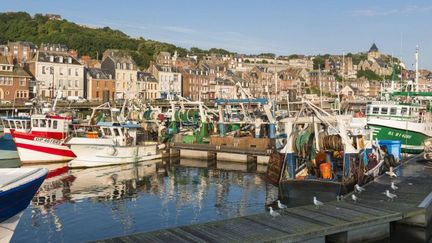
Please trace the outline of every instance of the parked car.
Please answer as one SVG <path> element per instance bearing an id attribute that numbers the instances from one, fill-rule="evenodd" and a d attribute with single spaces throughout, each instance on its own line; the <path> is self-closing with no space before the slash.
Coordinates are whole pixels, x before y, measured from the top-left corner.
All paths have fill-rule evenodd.
<path id="1" fill-rule="evenodd" d="M 12 104 L 12 102 L 8 100 L 0 100 L 0 104 L 8 105 Z"/>
<path id="2" fill-rule="evenodd" d="M 81 103 L 87 102 L 88 101 L 84 98 L 80 96 L 67 96 L 66 99 L 68 101 L 74 102 Z"/>

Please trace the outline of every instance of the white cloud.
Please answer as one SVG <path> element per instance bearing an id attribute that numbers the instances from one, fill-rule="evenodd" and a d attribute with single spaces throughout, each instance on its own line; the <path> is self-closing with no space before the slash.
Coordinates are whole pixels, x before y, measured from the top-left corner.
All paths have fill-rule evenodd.
<path id="1" fill-rule="evenodd" d="M 371 17 L 380 16 L 397 15 L 410 14 L 423 13 L 432 11 L 432 6 L 423 6 L 423 7 L 415 5 L 410 5 L 402 8 L 386 9 L 360 9 L 351 11 L 352 15 L 357 16 L 362 16 Z"/>

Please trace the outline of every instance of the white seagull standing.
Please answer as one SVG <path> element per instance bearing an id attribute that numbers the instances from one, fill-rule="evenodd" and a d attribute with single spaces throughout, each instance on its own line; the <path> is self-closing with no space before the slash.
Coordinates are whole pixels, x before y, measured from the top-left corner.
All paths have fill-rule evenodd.
<path id="1" fill-rule="evenodd" d="M 313 200 L 314 204 L 316 207 L 317 208 L 320 206 L 324 205 L 322 202 L 318 201 L 316 197 L 314 195 Z"/>
<path id="2" fill-rule="evenodd" d="M 354 186 L 355 191 L 359 193 L 360 193 L 364 191 L 366 191 L 366 189 L 362 187 L 357 184 Z"/>
<path id="3" fill-rule="evenodd" d="M 386 190 L 385 194 L 388 198 L 389 199 L 392 201 L 395 199 L 393 198 L 397 198 L 397 195 L 389 192 L 389 190 Z"/>
<path id="4" fill-rule="evenodd" d="M 286 209 L 287 207 L 287 206 L 281 203 L 280 200 L 277 200 L 277 205 L 279 209 Z"/>
<path id="5" fill-rule="evenodd" d="M 398 176 L 394 173 L 393 168 L 394 167 L 390 167 L 389 171 L 388 171 L 385 173 L 391 177 L 391 178 L 396 177 Z"/>
<path id="6" fill-rule="evenodd" d="M 354 194 L 353 193 L 351 197 L 354 202 L 358 202 L 358 200 L 359 198 Z"/>
<path id="7" fill-rule="evenodd" d="M 274 211 L 272 207 L 268 207 L 270 211 L 271 212 L 269 212 L 272 217 L 276 217 L 281 215 L 277 212 L 275 211 Z"/>
<path id="8" fill-rule="evenodd" d="M 393 181 L 392 183 L 391 181 L 391 187 L 395 192 L 398 188 Z"/>

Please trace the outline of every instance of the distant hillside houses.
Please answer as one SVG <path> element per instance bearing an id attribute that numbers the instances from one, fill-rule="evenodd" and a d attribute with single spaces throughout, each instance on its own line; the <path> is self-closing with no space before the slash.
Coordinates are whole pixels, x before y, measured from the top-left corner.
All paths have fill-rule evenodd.
<path id="1" fill-rule="evenodd" d="M 328 96 L 336 96 L 342 92 L 345 98 L 373 97 L 378 94 L 381 80 L 392 73 L 389 56 L 381 53 L 374 43 L 367 53 L 362 53 L 343 55 L 325 55 L 309 56 L 298 54 L 287 56 L 279 56 L 269 53 L 258 55 L 201 53 L 196 55 L 192 53 L 181 56 L 177 51 L 160 51 L 154 58 L 148 57 L 149 68 L 144 69 L 139 67 L 136 62 L 137 52 L 128 50 L 114 49 L 107 49 L 100 55 L 84 55 L 80 56 L 78 52 L 61 43 L 43 43 L 39 46 L 27 41 L 15 41 L 0 45 L 0 102 L 23 102 L 37 95 L 45 99 L 52 99 L 59 90 L 63 96 L 80 96 L 94 102 L 116 102 L 131 98 L 141 99 L 145 101 L 168 100 L 181 96 L 191 100 L 198 100 L 210 102 L 218 98 L 239 97 L 239 91 L 243 90 L 255 97 L 264 97 L 285 100 L 292 96 L 308 94 L 314 95 L 322 93 Z M 432 90 L 432 73 L 427 70 L 420 70 L 420 89 L 425 90 Z M 414 72 L 403 69 L 401 77 L 405 79 L 414 79 Z M 357 75 L 362 71 L 368 71 L 379 78 L 371 79 L 366 75 Z"/>
<path id="2" fill-rule="evenodd" d="M 373 44 L 369 50 L 367 56 L 367 60 L 364 60 L 360 61 L 359 66 L 358 64 L 359 70 L 370 70 L 377 74 L 381 76 L 387 76 L 391 74 L 392 72 L 392 68 L 390 64 L 385 62 L 381 57 L 382 54 L 379 51 L 375 43 L 373 43 Z"/>

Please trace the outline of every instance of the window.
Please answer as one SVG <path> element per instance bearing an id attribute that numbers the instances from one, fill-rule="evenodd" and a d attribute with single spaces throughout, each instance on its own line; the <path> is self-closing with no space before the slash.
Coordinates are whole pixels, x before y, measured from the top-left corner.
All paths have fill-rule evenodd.
<path id="1" fill-rule="evenodd" d="M 63 68 L 61 67 L 60 66 L 59 71 L 60 75 L 63 75 Z"/>
<path id="2" fill-rule="evenodd" d="M 41 70 L 42 72 L 42 74 L 46 74 L 45 67 L 46 66 L 42 66 Z"/>
<path id="3" fill-rule="evenodd" d="M 99 85 L 99 81 L 96 81 L 96 86 L 98 89 Z"/>
<path id="4" fill-rule="evenodd" d="M 22 86 L 26 86 L 26 79 L 24 78 L 19 78 L 19 85 Z"/>
<path id="5" fill-rule="evenodd" d="M 103 128 L 103 131 L 106 136 L 111 136 L 111 130 L 108 128 Z"/>
<path id="6" fill-rule="evenodd" d="M 76 92 L 75 90 L 75 96 L 78 96 L 79 95 L 77 90 Z"/>
<path id="7" fill-rule="evenodd" d="M 39 119 L 39 127 L 45 128 L 46 126 L 46 121 L 43 119 Z"/>
<path id="8" fill-rule="evenodd" d="M 78 69 L 76 67 L 75 72 L 75 76 L 79 76 Z"/>
<path id="9" fill-rule="evenodd" d="M 79 87 L 78 82 L 78 80 L 75 80 L 75 87 Z"/>
<path id="10" fill-rule="evenodd" d="M 113 129 L 115 136 L 119 136 L 120 134 L 119 130 L 116 128 Z"/>
<path id="11" fill-rule="evenodd" d="M 96 91 L 96 98 L 99 98 L 99 91 Z"/>
<path id="12" fill-rule="evenodd" d="M 373 107 L 372 112 L 372 114 L 378 114 L 379 112 L 379 107 Z"/>
<path id="13" fill-rule="evenodd" d="M 386 115 L 388 114 L 388 107 L 382 107 L 381 110 L 381 114 Z"/>
<path id="14" fill-rule="evenodd" d="M 58 121 L 54 120 L 52 124 L 53 129 L 57 129 L 58 123 Z"/>
<path id="15" fill-rule="evenodd" d="M 407 115 L 408 108 L 406 107 L 402 107 L 401 112 L 401 114 L 402 116 Z"/>
<path id="16" fill-rule="evenodd" d="M 47 121 L 48 126 L 46 127 L 50 128 L 51 126 L 51 120 L 47 120 Z"/>
<path id="17" fill-rule="evenodd" d="M 397 111 L 397 108 L 396 107 L 392 107 L 391 109 L 390 107 L 390 115 L 396 115 Z"/>
<path id="18" fill-rule="evenodd" d="M 68 70 L 68 75 L 71 75 L 72 69 L 70 67 Z"/>

